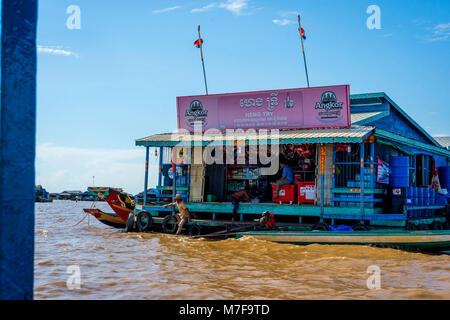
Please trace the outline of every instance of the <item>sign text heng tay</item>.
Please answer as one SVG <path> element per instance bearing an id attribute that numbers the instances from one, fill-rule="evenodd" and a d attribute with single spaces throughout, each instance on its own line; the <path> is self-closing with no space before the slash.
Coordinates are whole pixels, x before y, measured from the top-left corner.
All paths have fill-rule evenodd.
<path id="1" fill-rule="evenodd" d="M 210 129 L 217 129 L 221 130 L 242 128 L 243 129 L 293 129 L 316 128 L 332 128 L 347 127 L 351 126 L 350 114 L 349 85 L 264 91 L 225 94 L 177 97 L 178 128 L 193 132 L 195 125 L 200 126 L 203 131 Z"/>

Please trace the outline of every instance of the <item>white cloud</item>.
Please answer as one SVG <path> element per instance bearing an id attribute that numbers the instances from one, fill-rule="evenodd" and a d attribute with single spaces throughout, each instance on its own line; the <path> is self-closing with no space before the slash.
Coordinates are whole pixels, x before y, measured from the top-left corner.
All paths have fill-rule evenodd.
<path id="1" fill-rule="evenodd" d="M 217 8 L 225 9 L 238 16 L 244 15 L 251 15 L 254 11 L 263 9 L 261 8 L 249 7 L 249 0 L 228 0 L 225 2 L 219 3 L 213 2 L 209 4 L 199 8 L 195 8 L 190 11 L 192 13 L 198 13 L 205 12 L 212 9 Z M 251 10 L 250 12 L 247 10 Z"/>
<path id="2" fill-rule="evenodd" d="M 278 14 L 283 17 L 293 16 L 295 15 L 296 17 L 299 13 L 296 11 L 282 11 Z"/>
<path id="3" fill-rule="evenodd" d="M 291 20 L 285 19 L 274 19 L 271 21 L 275 24 L 282 26 L 284 26 L 295 23 L 296 22 Z"/>
<path id="4" fill-rule="evenodd" d="M 163 13 L 179 9 L 182 7 L 180 6 L 171 6 L 173 7 L 169 7 L 161 9 L 153 10 L 152 12 L 155 14 Z"/>
<path id="5" fill-rule="evenodd" d="M 219 4 L 219 8 L 223 8 L 231 12 L 235 15 L 242 15 L 244 10 L 248 8 L 248 0 L 227 0 L 227 2 Z"/>
<path id="6" fill-rule="evenodd" d="M 216 3 L 211 3 L 209 4 L 204 6 L 200 8 L 195 8 L 190 11 L 192 13 L 198 13 L 207 11 L 213 8 L 217 7 Z"/>
<path id="7" fill-rule="evenodd" d="M 46 46 L 38 45 L 37 48 L 37 52 L 40 53 L 56 55 L 70 56 L 79 57 L 77 56 L 79 55 L 74 52 L 63 49 L 60 48 L 62 47 L 58 47 Z"/>
<path id="8" fill-rule="evenodd" d="M 44 143 L 37 146 L 36 161 L 36 184 L 41 184 L 50 192 L 61 192 L 65 190 L 86 190 L 87 187 L 92 186 L 92 177 L 95 176 L 95 182 L 96 186 L 114 187 L 123 187 L 125 191 L 135 194 L 144 190 L 144 180 L 145 148 L 127 149 L 92 149 L 61 146 L 50 143 Z M 149 169 L 149 187 L 154 187 L 157 181 L 158 161 L 153 154 L 150 154 Z"/>
<path id="9" fill-rule="evenodd" d="M 428 40 L 433 41 L 444 41 L 449 39 L 450 37 L 450 23 L 445 23 L 447 24 L 439 24 L 435 26 L 432 30 L 432 37 Z"/>

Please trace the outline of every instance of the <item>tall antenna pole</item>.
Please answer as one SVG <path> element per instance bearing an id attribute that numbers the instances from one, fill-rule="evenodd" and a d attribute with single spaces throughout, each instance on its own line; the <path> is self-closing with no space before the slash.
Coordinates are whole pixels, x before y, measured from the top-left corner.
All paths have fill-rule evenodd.
<path id="1" fill-rule="evenodd" d="M 198 37 L 199 37 L 198 41 L 200 48 L 201 58 L 203 71 L 205 87 L 206 95 L 208 95 L 208 90 L 206 76 L 204 61 L 202 49 L 202 42 L 203 42 L 201 38 L 200 31 L 200 25 L 198 25 Z"/>
<path id="2" fill-rule="evenodd" d="M 303 39 L 302 30 L 301 25 L 300 14 L 298 14 L 298 17 L 299 33 L 301 41 L 302 51 L 303 55 L 304 65 L 306 76 L 308 88 L 310 87 L 309 80 L 308 72 L 307 68 L 305 52 L 304 48 Z"/>

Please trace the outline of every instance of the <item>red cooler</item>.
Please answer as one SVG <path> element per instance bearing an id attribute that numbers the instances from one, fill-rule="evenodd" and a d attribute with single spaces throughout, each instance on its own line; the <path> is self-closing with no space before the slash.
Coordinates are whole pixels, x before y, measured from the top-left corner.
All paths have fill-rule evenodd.
<path id="1" fill-rule="evenodd" d="M 273 193 L 273 202 L 277 202 L 290 203 L 294 204 L 296 200 L 296 185 L 284 185 L 279 187 L 279 191 L 277 196 L 276 191 L 276 185 L 274 184 L 272 185 Z"/>
<path id="2" fill-rule="evenodd" d="M 315 199 L 315 182 L 297 182 L 298 190 L 298 200 L 299 204 L 312 203 L 314 203 Z"/>

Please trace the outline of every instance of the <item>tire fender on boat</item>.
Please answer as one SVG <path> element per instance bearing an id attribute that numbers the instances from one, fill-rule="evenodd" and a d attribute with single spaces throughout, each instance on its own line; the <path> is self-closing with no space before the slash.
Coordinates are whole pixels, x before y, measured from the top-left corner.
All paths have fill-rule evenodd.
<path id="1" fill-rule="evenodd" d="M 202 229 L 201 225 L 197 224 L 198 223 L 194 223 L 190 225 L 188 231 L 189 236 L 198 236 L 202 234 Z"/>
<path id="2" fill-rule="evenodd" d="M 135 216 L 133 212 L 129 214 L 126 222 L 125 231 L 128 232 L 134 232 L 135 230 L 135 221 L 134 216 Z"/>
<path id="3" fill-rule="evenodd" d="M 176 223 L 179 221 L 179 217 L 176 215 L 169 215 L 165 217 L 162 223 L 162 229 L 164 233 L 173 234 L 175 234 L 177 230 L 178 226 Z"/>
<path id="4" fill-rule="evenodd" d="M 370 231 L 370 229 L 367 225 L 360 223 L 353 225 L 352 228 L 354 231 Z"/>
<path id="5" fill-rule="evenodd" d="M 329 227 L 326 223 L 322 222 L 317 222 L 319 223 L 314 224 L 311 229 L 311 231 L 329 231 Z"/>
<path id="6" fill-rule="evenodd" d="M 140 211 L 138 215 L 137 214 L 136 223 L 137 227 L 140 232 L 150 231 L 153 223 L 153 219 L 151 214 L 147 211 Z"/>

